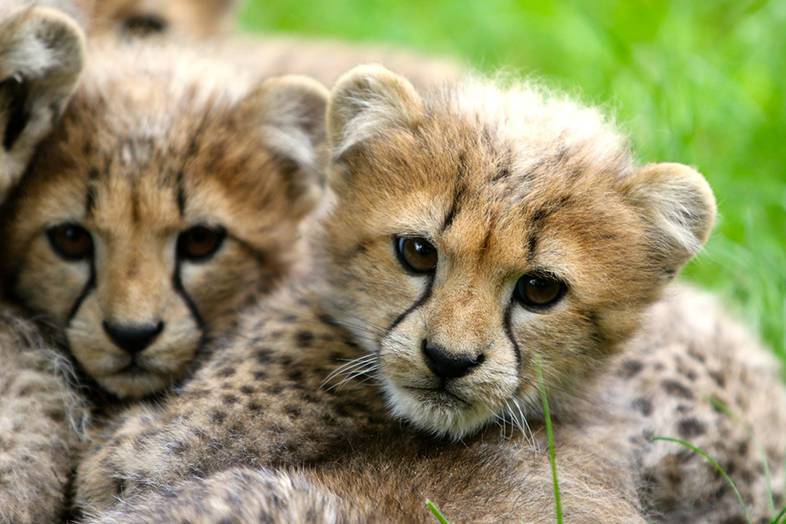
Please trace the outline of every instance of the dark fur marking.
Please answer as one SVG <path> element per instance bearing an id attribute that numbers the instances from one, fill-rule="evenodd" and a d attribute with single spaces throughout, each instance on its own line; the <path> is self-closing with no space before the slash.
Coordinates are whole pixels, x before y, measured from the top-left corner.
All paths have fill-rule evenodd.
<path id="1" fill-rule="evenodd" d="M 310 332 L 305 330 L 300 330 L 302 331 L 298 331 L 295 337 L 297 344 L 301 346 L 308 346 L 312 343 L 314 339 L 314 335 Z"/>
<path id="2" fill-rule="evenodd" d="M 389 335 L 407 316 L 427 302 L 431 296 L 433 287 L 434 279 L 434 275 L 428 275 L 427 278 L 428 279 L 425 291 L 423 293 L 413 304 L 404 311 L 389 325 L 384 334 L 378 341 L 378 343 Z"/>
<path id="3" fill-rule="evenodd" d="M 0 83 L 0 88 L 6 87 L 10 95 L 9 116 L 3 136 L 3 146 L 6 151 L 10 151 L 23 132 L 29 121 L 31 115 L 27 107 L 27 100 L 28 94 L 23 78 L 12 77 Z"/>
<path id="4" fill-rule="evenodd" d="M 638 374 L 643 368 L 643 364 L 639 361 L 635 360 L 625 360 L 622 364 L 619 373 L 620 376 L 627 379 L 631 378 Z"/>
<path id="5" fill-rule="evenodd" d="M 66 322 L 66 326 L 68 326 L 77 314 L 82 304 L 89 294 L 96 286 L 96 276 L 95 263 L 92 258 L 89 263 L 89 275 L 88 280 L 74 303 L 69 311 Z"/>
<path id="6" fill-rule="evenodd" d="M 512 311 L 514 304 L 512 299 L 505 311 L 503 325 L 505 333 L 513 347 L 517 365 L 517 376 L 521 366 L 521 353 L 520 348 L 513 334 L 512 325 Z"/>
<path id="7" fill-rule="evenodd" d="M 639 398 L 634 400 L 631 406 L 642 414 L 642 415 L 647 416 L 651 415 L 653 410 L 653 406 L 651 400 L 644 398 Z"/>
<path id="8" fill-rule="evenodd" d="M 182 262 L 179 257 L 177 257 L 174 274 L 172 280 L 172 284 L 175 291 L 185 303 L 191 315 L 198 327 L 203 333 L 203 338 L 204 336 L 205 324 L 202 316 L 193 300 L 183 286 L 181 278 L 181 270 Z"/>
<path id="9" fill-rule="evenodd" d="M 537 248 L 538 240 L 543 227 L 543 222 L 556 212 L 569 204 L 571 197 L 567 195 L 564 195 L 558 199 L 550 202 L 532 212 L 530 219 L 530 227 L 527 239 L 527 247 L 528 249 L 527 256 L 530 261 L 533 259 Z"/>
<path id="10" fill-rule="evenodd" d="M 216 424 L 221 424 L 225 421 L 227 416 L 226 413 L 219 411 L 213 411 L 211 415 L 211 421 Z"/>
<path id="11" fill-rule="evenodd" d="M 683 398 L 687 400 L 692 400 L 694 397 L 692 391 L 682 384 L 674 380 L 668 379 L 662 382 L 661 384 L 664 390 L 669 394 L 676 397 Z"/>
<path id="12" fill-rule="evenodd" d="M 87 189 L 85 199 L 85 215 L 88 217 L 92 216 L 95 208 L 95 204 L 97 197 L 97 188 L 96 186 L 99 175 L 99 171 L 95 168 L 91 168 L 88 173 Z"/>
<path id="13" fill-rule="evenodd" d="M 706 426 L 696 418 L 690 417 L 679 421 L 678 426 L 678 431 L 681 437 L 686 438 L 691 438 L 703 435 L 706 431 Z"/>

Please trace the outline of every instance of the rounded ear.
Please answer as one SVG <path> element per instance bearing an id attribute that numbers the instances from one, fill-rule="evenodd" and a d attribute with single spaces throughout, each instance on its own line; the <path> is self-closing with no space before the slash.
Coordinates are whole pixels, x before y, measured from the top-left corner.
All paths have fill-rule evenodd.
<path id="1" fill-rule="evenodd" d="M 0 203 L 4 199 L 8 191 L 25 170 L 38 143 L 50 132 L 62 113 L 76 86 L 84 64 L 85 48 L 83 32 L 73 20 L 58 10 L 41 7 L 19 9 L 0 20 Z"/>
<path id="2" fill-rule="evenodd" d="M 258 115 L 259 119 L 254 125 L 260 125 L 263 138 L 267 147 L 273 154 L 287 180 L 287 190 L 293 202 L 293 212 L 305 214 L 313 209 L 321 193 L 324 184 L 323 167 L 325 136 L 325 115 L 329 91 L 320 83 L 310 78 L 296 75 L 289 75 L 265 80 L 260 86 L 249 94 L 241 105 L 241 111 L 248 115 Z"/>
<path id="3" fill-rule="evenodd" d="M 716 215 L 716 204 L 712 190 L 703 176 L 691 167 L 674 163 L 658 163 L 644 166 L 631 175 L 624 178 L 622 182 L 623 195 L 638 209 L 648 225 L 648 240 L 652 250 L 653 260 L 658 264 L 665 275 L 672 276 L 687 262 L 698 253 L 707 240 L 714 224 Z"/>
<path id="4" fill-rule="evenodd" d="M 348 150 L 359 143 L 382 132 L 391 126 L 412 124 L 423 112 L 422 100 L 410 82 L 379 65 L 362 65 L 352 69 L 338 80 L 333 89 L 330 99 L 327 118 L 328 137 L 333 159 L 339 158 Z"/>

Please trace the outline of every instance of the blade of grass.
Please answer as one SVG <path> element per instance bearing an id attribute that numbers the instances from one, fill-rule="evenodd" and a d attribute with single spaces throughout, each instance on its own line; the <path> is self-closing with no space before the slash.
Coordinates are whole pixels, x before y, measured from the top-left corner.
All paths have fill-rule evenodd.
<path id="1" fill-rule="evenodd" d="M 439 524 L 449 524 L 448 520 L 442 513 L 439 509 L 431 500 L 427 499 L 426 502 L 426 506 L 433 515 Z"/>
<path id="2" fill-rule="evenodd" d="M 785 522 L 786 522 L 786 507 L 784 507 L 780 512 L 771 522 L 773 524 L 781 524 Z"/>
<path id="3" fill-rule="evenodd" d="M 653 442 L 657 441 L 661 441 L 673 443 L 680 445 L 699 455 L 712 465 L 725 481 L 732 488 L 745 517 L 747 523 L 752 524 L 747 506 L 744 501 L 735 483 L 720 464 L 704 450 L 684 440 L 665 436 L 656 436 L 651 439 Z"/>
<path id="4" fill-rule="evenodd" d="M 563 524 L 563 515 L 556 463 L 556 455 L 553 430 L 547 394 L 539 360 L 535 364 L 540 395 L 543 408 L 548 444 L 548 453 L 552 479 L 555 502 L 556 522 L 559 524 Z"/>

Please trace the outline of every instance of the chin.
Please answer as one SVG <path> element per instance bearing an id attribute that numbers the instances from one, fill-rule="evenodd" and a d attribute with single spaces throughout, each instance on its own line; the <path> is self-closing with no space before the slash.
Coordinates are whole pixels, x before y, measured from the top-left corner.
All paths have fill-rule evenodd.
<path id="1" fill-rule="evenodd" d="M 172 381 L 168 378 L 149 371 L 142 372 L 138 371 L 132 372 L 122 372 L 100 378 L 96 381 L 105 389 L 116 396 L 122 399 L 131 399 L 144 397 L 162 390 L 166 388 Z"/>
<path id="2" fill-rule="evenodd" d="M 447 392 L 441 391 L 414 390 L 399 386 L 386 378 L 383 386 L 388 406 L 393 415 L 407 421 L 420 430 L 442 438 L 458 441 L 477 432 L 493 420 L 494 416 L 489 408 L 477 403 L 472 403 L 462 400 Z"/>

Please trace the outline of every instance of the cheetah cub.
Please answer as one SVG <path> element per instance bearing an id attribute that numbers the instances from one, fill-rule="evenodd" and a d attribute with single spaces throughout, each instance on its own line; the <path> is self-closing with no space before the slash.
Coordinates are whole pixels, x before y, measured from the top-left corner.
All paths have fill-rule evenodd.
<path id="1" fill-rule="evenodd" d="M 319 199 L 322 181 L 315 166 L 324 134 L 323 116 L 328 91 L 314 81 L 297 77 L 262 80 L 194 52 L 171 47 L 95 47 L 89 50 L 88 65 L 72 98 L 85 55 L 81 30 L 62 13 L 44 8 L 24 8 L 2 19 L 0 67 L 5 79 L 0 87 L 0 122 L 3 133 L 3 189 L 14 187 L 0 212 L 0 278 L 5 295 L 40 322 L 46 343 L 73 359 L 80 387 L 98 409 L 111 410 L 117 399 L 136 399 L 161 391 L 186 375 L 211 335 L 230 328 L 234 312 L 251 298 L 270 293 L 301 255 L 300 225 Z M 61 505 L 70 467 L 67 459 L 78 435 L 65 416 L 59 416 L 57 431 L 48 425 L 39 437 L 52 445 L 48 449 L 35 439 L 11 439 L 0 460 L 9 466 L 0 473 L 5 492 L 19 504 L 0 506 L 0 516 L 25 522 L 17 511 L 31 508 L 56 514 L 57 506 L 34 497 L 59 490 Z M 48 397 L 70 398 L 75 392 L 55 373 L 46 389 L 26 388 L 26 399 L 12 386 L 14 377 L 39 368 L 39 360 L 15 356 L 16 324 L 9 322 L 2 350 L 9 353 L 0 390 L 0 427 L 41 429 L 54 411 Z M 10 481 L 35 466 L 30 483 Z M 56 467 L 40 467 L 49 452 Z M 52 488 L 39 480 L 47 474 Z"/>
<path id="2" fill-rule="evenodd" d="M 293 280 L 288 288 L 242 315 L 240 336 L 223 344 L 186 385 L 160 407 L 135 409 L 118 421 L 116 431 L 86 456 L 78 471 L 77 500 L 86 510 L 101 511 L 117 500 L 238 465 L 275 467 L 324 465 L 359 456 L 385 471 L 386 458 L 431 465 L 401 482 L 403 493 L 418 493 L 417 480 L 430 477 L 434 491 L 463 486 L 450 509 L 458 520 L 483 517 L 483 511 L 534 520 L 543 516 L 543 504 L 529 504 L 525 493 L 549 493 L 546 456 L 527 452 L 527 443 L 497 436 L 496 420 L 520 424 L 539 415 L 537 368 L 541 371 L 559 417 L 568 417 L 576 395 L 636 328 L 642 312 L 707 238 L 715 215 L 713 195 L 703 178 L 691 168 L 674 164 L 634 166 L 624 140 L 594 111 L 523 85 L 501 88 L 487 82 L 470 82 L 419 95 L 408 81 L 377 66 L 365 66 L 346 74 L 334 88 L 328 111 L 330 197 L 311 242 L 314 260 L 307 278 Z M 636 514 L 625 493 L 624 467 L 612 467 L 613 457 L 597 458 L 586 443 L 573 447 L 576 501 L 594 498 L 581 490 L 622 492 L 618 505 L 601 496 L 587 511 L 597 519 L 608 515 L 608 508 L 624 506 Z M 463 473 L 435 480 L 427 473 L 452 462 Z M 502 471 L 506 481 L 479 490 L 472 478 L 493 478 Z M 573 439 L 579 443 L 585 428 L 577 427 Z M 343 374 L 346 379 L 336 388 L 332 378 Z M 383 507 L 397 514 L 395 500 Z M 463 440 L 464 447 L 443 441 Z"/>

